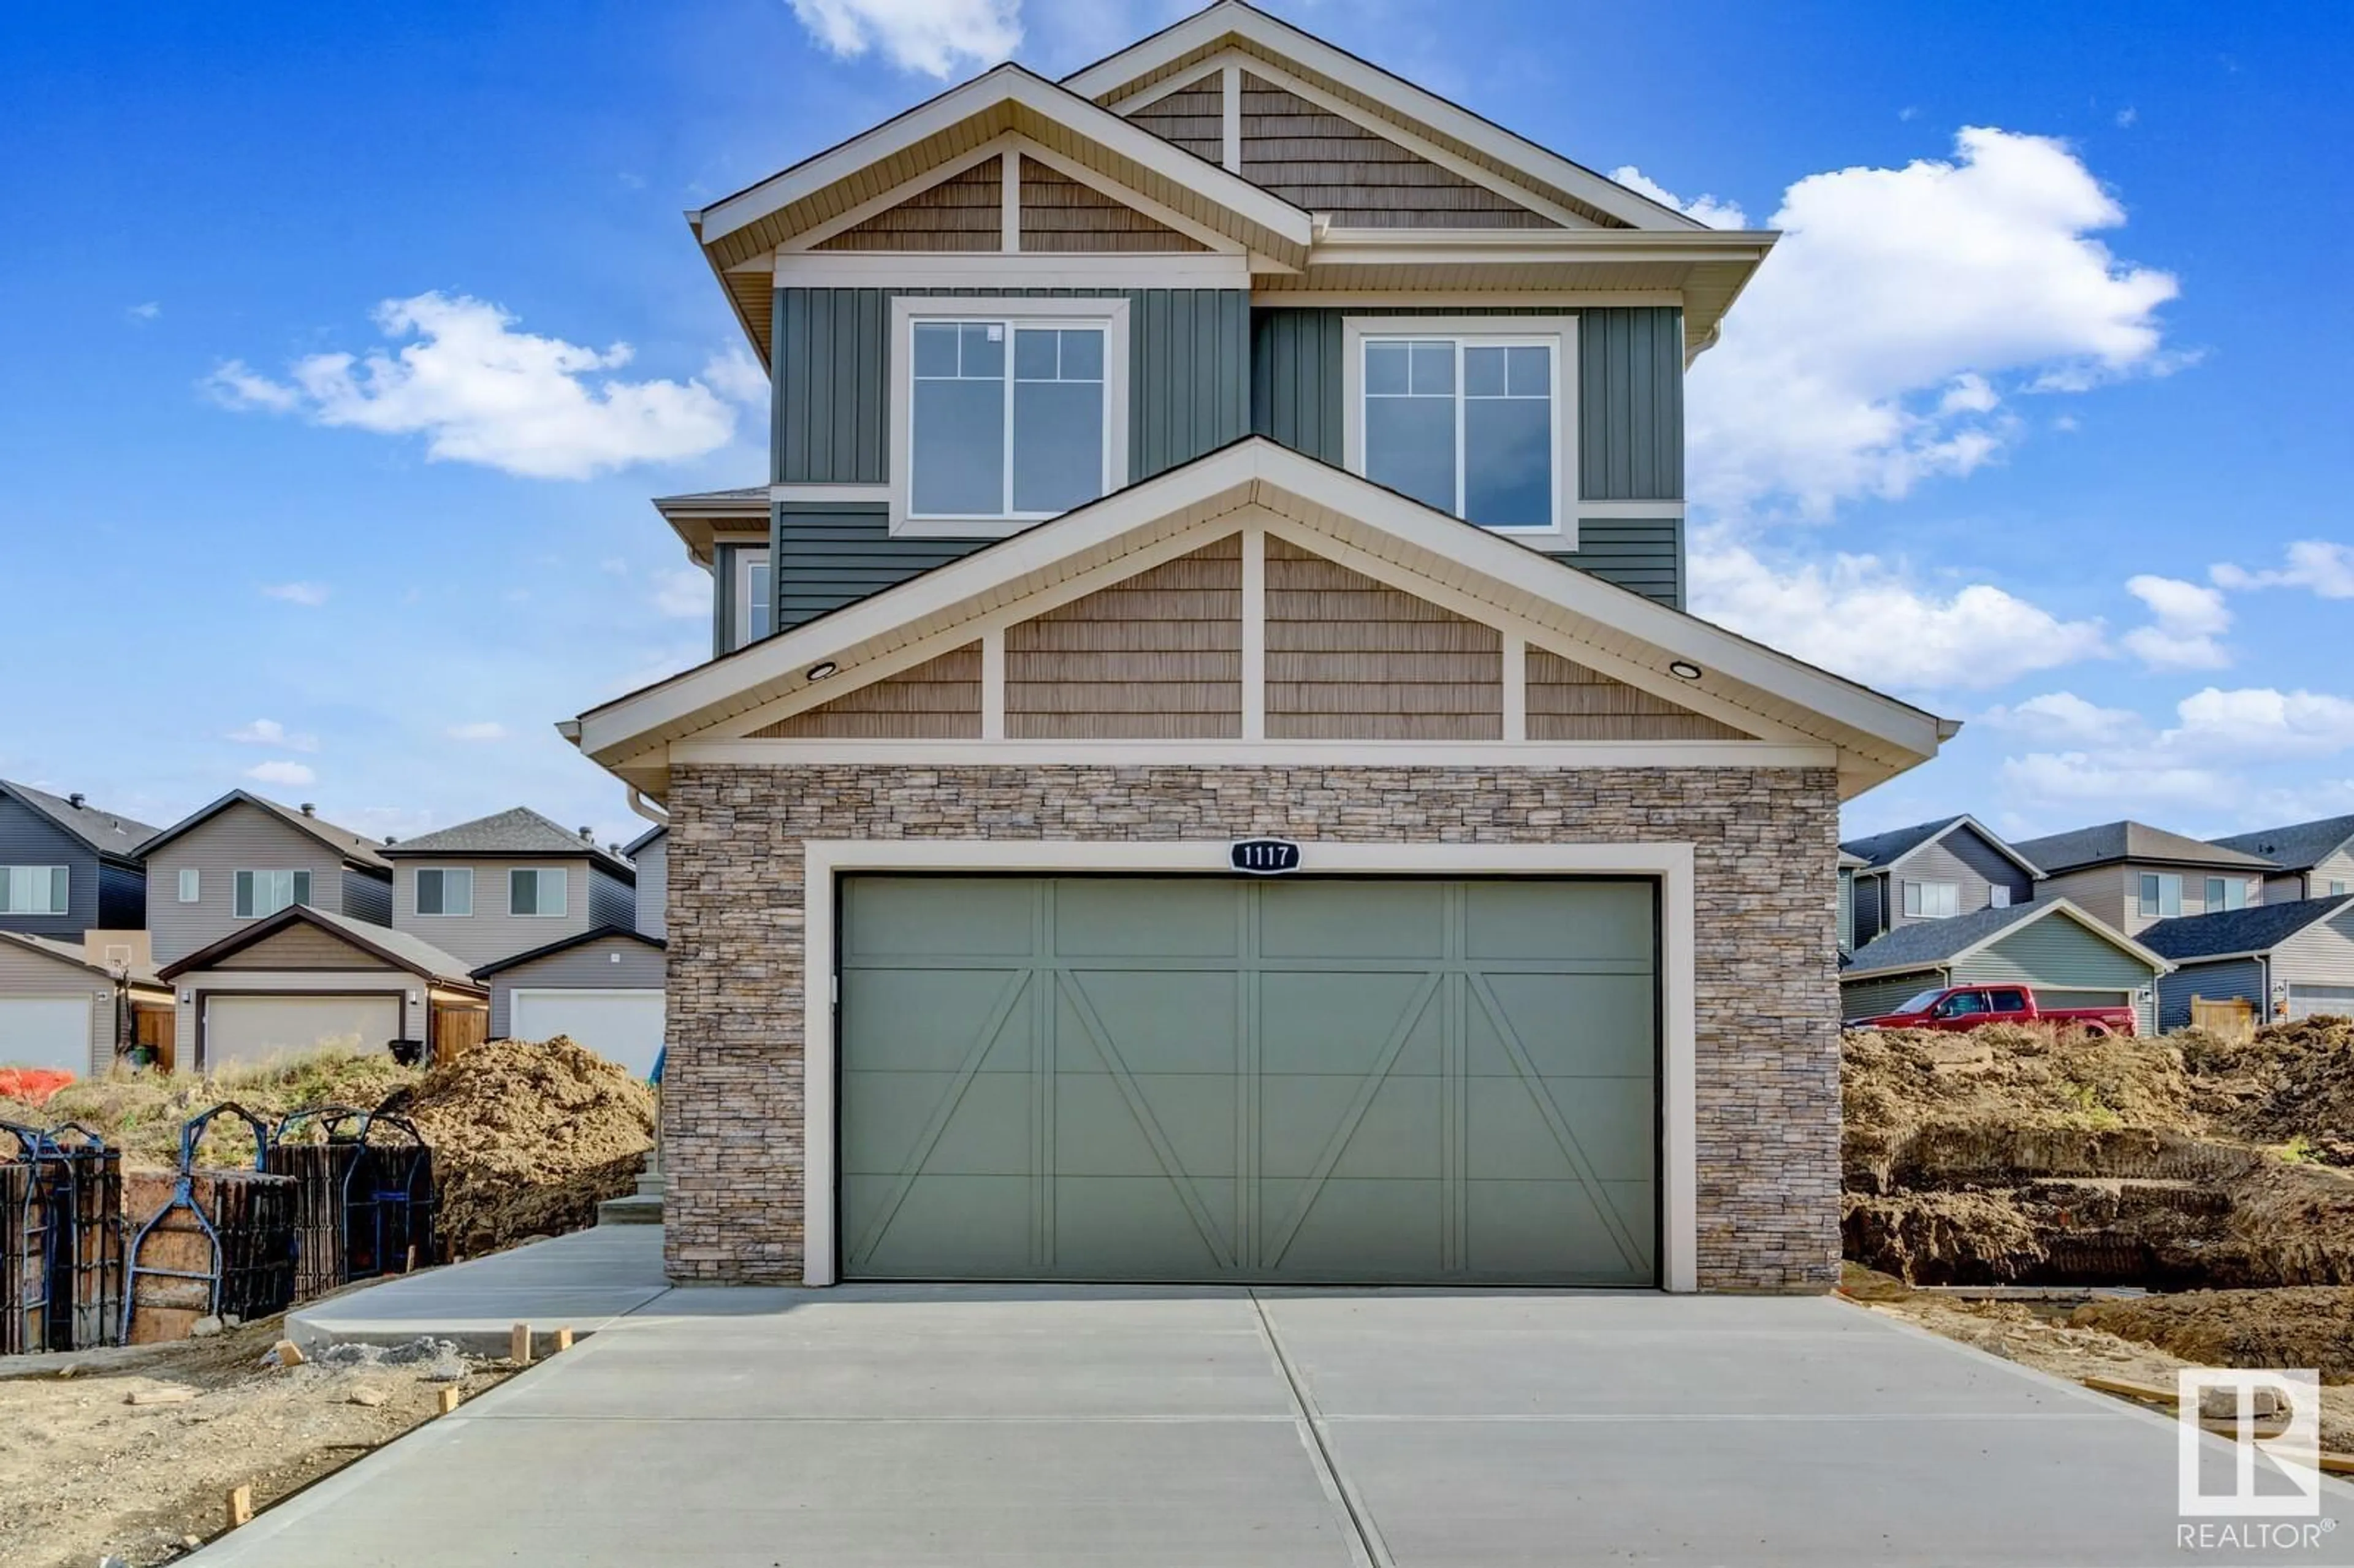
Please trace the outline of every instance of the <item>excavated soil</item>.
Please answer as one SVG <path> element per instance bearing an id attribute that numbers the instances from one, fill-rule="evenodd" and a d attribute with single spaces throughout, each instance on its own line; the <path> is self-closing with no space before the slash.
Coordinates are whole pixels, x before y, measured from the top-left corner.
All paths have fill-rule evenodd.
<path id="1" fill-rule="evenodd" d="M 583 1228 L 593 1222 L 599 1202 L 629 1193 L 653 1142 L 655 1099 L 652 1091 L 620 1066 L 559 1036 L 542 1044 L 498 1040 L 477 1047 L 394 1094 L 384 1106 L 412 1119 L 432 1149 L 442 1195 L 437 1227 L 451 1256 L 472 1256 L 530 1238 Z"/>
<path id="2" fill-rule="evenodd" d="M 2194 1364 L 2219 1366 L 2313 1368 L 2327 1384 L 2354 1384 L 2354 1288 L 2319 1287 L 2255 1290 L 2197 1291 L 2126 1300 L 2094 1302 L 2076 1308 L 2067 1319 L 2072 1327 L 2097 1330 L 2157 1347 Z"/>
<path id="3" fill-rule="evenodd" d="M 2190 1064 L 2210 1087 L 2215 1121 L 2232 1135 L 2259 1143 L 2294 1144 L 2323 1163 L 2354 1167 L 2354 1020 L 2322 1017 L 2264 1028 L 2248 1045 L 2232 1045 L 2204 1034 L 2182 1036 Z"/>

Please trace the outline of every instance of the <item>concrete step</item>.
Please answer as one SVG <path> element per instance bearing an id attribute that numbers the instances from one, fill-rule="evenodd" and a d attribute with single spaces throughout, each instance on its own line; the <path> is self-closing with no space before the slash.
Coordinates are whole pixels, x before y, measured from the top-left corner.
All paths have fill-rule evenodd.
<path id="1" fill-rule="evenodd" d="M 614 1225 L 660 1225 L 663 1222 L 663 1199 L 659 1192 L 652 1194 L 640 1193 L 605 1201 L 599 1205 L 597 1224 L 600 1226 Z"/>

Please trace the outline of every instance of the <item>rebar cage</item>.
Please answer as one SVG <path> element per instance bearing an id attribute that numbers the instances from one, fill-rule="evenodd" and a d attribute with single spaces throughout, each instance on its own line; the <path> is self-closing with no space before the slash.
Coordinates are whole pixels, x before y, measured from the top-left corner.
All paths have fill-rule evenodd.
<path id="1" fill-rule="evenodd" d="M 124 1287 L 125 1246 L 122 1220 L 121 1152 L 80 1123 L 65 1123 L 44 1130 L 0 1121 L 0 1150 L 13 1150 L 13 1157 L 0 1161 L 0 1353 L 76 1351 L 116 1343 Z"/>

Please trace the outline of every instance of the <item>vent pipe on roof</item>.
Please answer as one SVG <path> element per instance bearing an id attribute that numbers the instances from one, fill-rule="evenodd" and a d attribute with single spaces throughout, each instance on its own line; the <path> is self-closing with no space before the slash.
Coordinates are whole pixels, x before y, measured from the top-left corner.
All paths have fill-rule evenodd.
<path id="1" fill-rule="evenodd" d="M 593 845 L 595 842 L 593 829 L 588 826 L 581 826 L 577 831 L 580 839 Z"/>
<path id="2" fill-rule="evenodd" d="M 302 802 L 299 808 L 302 814 L 306 817 L 315 817 L 315 803 Z"/>
<path id="3" fill-rule="evenodd" d="M 69 804 L 77 810 L 83 809 L 86 801 L 86 796 L 80 792 L 73 792 L 69 797 Z"/>
<path id="4" fill-rule="evenodd" d="M 392 835 L 386 835 L 383 841 L 384 844 L 388 847 L 395 845 L 398 842 L 397 838 Z"/>

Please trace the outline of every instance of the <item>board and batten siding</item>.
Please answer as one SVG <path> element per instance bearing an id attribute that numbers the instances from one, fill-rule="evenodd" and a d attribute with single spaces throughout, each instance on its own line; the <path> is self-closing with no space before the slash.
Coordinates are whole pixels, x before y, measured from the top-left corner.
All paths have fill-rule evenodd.
<path id="1" fill-rule="evenodd" d="M 489 1033 L 493 1039 L 509 1036 L 513 994 L 519 990 L 607 990 L 664 991 L 666 983 L 666 952 L 627 938 L 585 944 L 491 976 Z"/>
<path id="2" fill-rule="evenodd" d="M 1994 886 L 2008 887 L 2013 906 L 2029 902 L 2034 891 L 2033 879 L 1972 830 L 1963 826 L 1918 849 L 1888 872 L 1891 889 L 1889 916 L 1892 927 L 1920 923 L 1924 916 L 1904 915 L 1903 885 L 1907 882 L 1952 883 L 1957 886 L 1957 915 L 1967 915 L 1990 906 Z"/>
<path id="3" fill-rule="evenodd" d="M 67 867 L 69 874 L 68 911 L 62 916 L 0 915 L 0 928 L 78 943 L 86 930 L 100 924 L 101 888 L 99 855 L 43 816 L 12 797 L 0 796 L 0 866 Z"/>
<path id="4" fill-rule="evenodd" d="M 2190 1023 L 2192 1000 L 2219 1001 L 2240 999 L 2251 1002 L 2258 1023 L 2270 1019 L 2266 967 L 2262 959 L 2244 958 L 2209 962 L 2187 960 L 2158 981 L 2160 1029 L 2169 1030 L 2186 1027 Z"/>
<path id="5" fill-rule="evenodd" d="M 1948 966 L 1955 984 L 2023 983 L 2036 990 L 2124 991 L 2136 997 L 2141 1032 L 2152 1033 L 2156 1026 L 2155 1002 L 2138 1001 L 2138 992 L 2153 985 L 2158 972 L 2150 964 L 2063 915 L 2044 916 Z"/>
<path id="6" fill-rule="evenodd" d="M 637 874 L 635 904 L 637 929 L 640 933 L 661 940 L 667 930 L 667 834 L 663 832 L 642 845 L 633 858 Z"/>
<path id="7" fill-rule="evenodd" d="M 0 941 L 0 1002 L 16 1000 L 88 998 L 90 1016 L 88 1068 L 92 1076 L 102 1075 L 112 1065 L 115 1020 L 113 982 L 59 958 L 29 949 L 13 942 Z M 0 1064 L 10 1061 L 7 1040 L 0 1038 Z"/>
<path id="8" fill-rule="evenodd" d="M 147 858 L 147 922 L 154 963 L 164 966 L 253 924 L 234 915 L 234 874 L 240 870 L 306 870 L 311 874 L 312 906 L 331 913 L 373 917 L 345 906 L 344 859 L 334 849 L 261 810 L 240 800 L 188 831 Z M 179 871 L 197 870 L 199 900 L 190 905 L 178 902 Z"/>
<path id="9" fill-rule="evenodd" d="M 613 880 L 600 870 L 592 874 L 587 858 L 505 860 L 451 857 L 397 861 L 392 925 L 456 959 L 468 969 L 583 933 L 599 924 L 632 925 L 633 907 L 612 918 L 610 894 L 600 894 L 598 884 Z M 566 909 L 562 916 L 516 916 L 509 913 L 510 872 L 522 867 L 561 869 L 566 873 Z M 473 871 L 472 914 L 465 916 L 419 915 L 416 904 L 417 873 L 422 868 L 462 868 Z M 609 906 L 601 914 L 597 906 L 601 896 Z M 628 886 L 616 884 L 626 899 Z"/>

